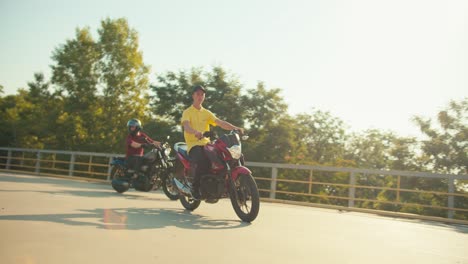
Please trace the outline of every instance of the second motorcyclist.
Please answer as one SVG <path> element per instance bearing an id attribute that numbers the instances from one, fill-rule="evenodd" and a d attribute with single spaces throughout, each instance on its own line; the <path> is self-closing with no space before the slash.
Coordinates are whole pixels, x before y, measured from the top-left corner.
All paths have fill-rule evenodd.
<path id="1" fill-rule="evenodd" d="M 126 155 L 127 165 L 129 169 L 127 177 L 132 178 L 136 178 L 140 170 L 142 164 L 144 152 L 144 146 L 149 145 L 153 145 L 159 147 L 161 142 L 153 140 L 146 134 L 142 131 L 142 125 L 141 121 L 135 118 L 131 118 L 127 123 L 128 134 L 126 138 Z"/>

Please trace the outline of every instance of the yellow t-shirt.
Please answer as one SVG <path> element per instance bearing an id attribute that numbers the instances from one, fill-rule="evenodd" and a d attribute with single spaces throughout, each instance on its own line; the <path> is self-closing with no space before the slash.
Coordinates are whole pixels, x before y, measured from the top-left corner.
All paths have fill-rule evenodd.
<path id="1" fill-rule="evenodd" d="M 200 110 L 196 109 L 193 105 L 183 111 L 181 122 L 182 123 L 187 120 L 192 128 L 203 133 L 210 130 L 210 125 L 216 126 L 215 120 L 217 119 L 215 115 L 210 111 L 202 107 Z M 184 136 L 187 146 L 187 151 L 188 153 L 193 146 L 203 146 L 210 142 L 208 138 L 203 138 L 200 140 L 196 138 L 194 134 L 190 134 L 184 131 Z"/>

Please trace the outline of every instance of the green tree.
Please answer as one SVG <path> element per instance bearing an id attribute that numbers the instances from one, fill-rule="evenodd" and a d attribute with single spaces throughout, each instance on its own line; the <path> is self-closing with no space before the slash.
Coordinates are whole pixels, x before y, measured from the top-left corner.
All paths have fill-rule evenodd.
<path id="1" fill-rule="evenodd" d="M 417 116 L 413 119 L 427 139 L 422 141 L 422 149 L 426 157 L 426 165 L 434 171 L 444 173 L 467 174 L 468 162 L 468 98 L 458 101 L 451 101 L 445 109 L 439 112 L 436 120 L 427 119 Z"/>
<path id="2" fill-rule="evenodd" d="M 244 126 L 245 114 L 241 105 L 241 91 L 242 87 L 238 79 L 234 77 L 221 67 L 214 67 L 212 71 L 207 73 L 205 84 L 209 92 L 208 103 L 209 108 L 220 118 L 238 126 Z"/>
<path id="3" fill-rule="evenodd" d="M 92 37 L 88 28 L 77 29 L 75 38 L 58 47 L 54 52 L 52 59 L 56 62 L 52 67 L 53 74 L 52 82 L 62 96 L 65 103 L 65 110 L 57 119 L 57 129 L 60 145 L 66 148 L 76 150 L 105 151 L 123 151 L 123 142 L 126 132 L 125 125 L 127 120 L 134 117 L 141 119 L 145 123 L 149 118 L 148 109 L 149 67 L 144 64 L 142 54 L 139 50 L 137 32 L 129 27 L 125 19 L 106 19 L 101 22 L 101 27 L 98 31 L 99 38 L 96 42 Z"/>
<path id="4" fill-rule="evenodd" d="M 287 113 L 288 107 L 284 100 L 280 95 L 282 89 L 266 89 L 264 83 L 259 82 L 255 89 L 249 89 L 242 99 L 241 103 L 242 107 L 241 111 L 244 113 L 247 130 L 250 137 L 248 143 L 245 144 L 244 152 L 248 160 L 263 162 L 284 162 L 290 159 L 290 154 L 295 152 L 294 133 L 295 122 Z"/>
<path id="5" fill-rule="evenodd" d="M 273 123 L 268 124 L 263 130 L 253 130 L 250 137 L 247 142 L 244 143 L 243 150 L 246 159 L 250 161 L 262 162 L 283 163 L 290 162 L 292 153 L 295 153 L 296 144 L 294 141 L 294 131 L 293 126 L 290 125 L 294 123 L 290 116 L 286 116 Z"/>
<path id="6" fill-rule="evenodd" d="M 388 166 L 393 170 L 419 171 L 423 170 L 423 165 L 421 157 L 417 154 L 420 148 L 419 144 L 416 138 L 412 137 L 400 137 L 396 136 L 392 138 L 391 147 L 388 151 L 389 158 L 389 162 Z"/>
<path id="7" fill-rule="evenodd" d="M 114 151 L 122 151 L 123 141 L 126 131 L 125 129 L 126 123 L 130 118 L 138 118 L 145 124 L 150 120 L 149 111 L 149 73 L 150 67 L 144 63 L 142 53 L 139 49 L 138 35 L 137 31 L 129 27 L 127 20 L 123 18 L 113 20 L 108 18 L 101 22 L 101 27 L 98 31 L 99 35 L 98 47 L 100 52 L 99 71 L 101 75 L 102 97 L 99 110 L 97 123 L 94 132 L 96 136 L 95 141 L 103 143 L 102 148 L 110 147 Z"/>
<path id="8" fill-rule="evenodd" d="M 97 94 L 100 75 L 97 66 L 101 56 L 98 47 L 92 37 L 88 27 L 84 29 L 77 29 L 75 39 L 69 40 L 64 44 L 55 49 L 52 58 L 56 63 L 52 66 L 52 78 L 51 82 L 55 85 L 57 92 L 62 95 L 65 103 L 65 107 L 64 111 L 57 119 L 58 126 L 57 130 L 58 144 L 63 148 L 74 150 L 86 150 L 90 140 L 89 137 L 92 133 L 96 119 L 95 114 L 99 105 Z"/>
<path id="9" fill-rule="evenodd" d="M 20 89 L 17 95 L 8 96 L 0 101 L 0 106 L 2 145 L 27 148 L 56 148 L 56 143 L 55 122 L 59 113 L 63 110 L 63 105 L 57 97 L 49 91 L 49 83 L 45 81 L 43 73 L 36 73 L 34 76 L 34 81 L 28 83 L 29 90 Z"/>
<path id="10" fill-rule="evenodd" d="M 296 120 L 297 120 L 296 139 L 299 143 L 302 149 L 308 151 L 304 154 L 309 163 L 310 161 L 321 164 L 334 164 L 343 159 L 345 143 L 347 139 L 344 122 L 338 118 L 331 115 L 330 112 L 326 112 L 319 110 L 315 110 L 310 114 L 301 114 L 297 115 Z"/>
<path id="11" fill-rule="evenodd" d="M 55 84 L 58 92 L 64 92 L 67 99 L 67 104 L 66 108 L 67 112 L 71 112 L 88 109 L 93 105 L 96 100 L 98 88 L 98 83 L 100 76 L 97 66 L 101 56 L 97 45 L 91 35 L 88 28 L 77 29 L 75 39 L 69 40 L 64 44 L 55 49 L 51 58 L 57 63 L 51 65 L 52 73 L 52 83 Z"/>
<path id="12" fill-rule="evenodd" d="M 26 94 L 27 92 L 23 89 L 19 89 L 17 95 L 10 95 L 3 97 L 0 101 L 0 130 L 1 136 L 0 138 L 1 146 L 12 147 L 29 147 L 22 143 L 24 136 L 25 138 L 23 126 L 27 124 L 22 122 L 25 112 L 28 112 L 31 107 L 29 103 L 25 99 Z"/>
<path id="13" fill-rule="evenodd" d="M 273 89 L 267 90 L 263 82 L 258 82 L 256 89 L 250 89 L 247 91 L 247 95 L 243 96 L 242 104 L 244 108 L 245 117 L 248 121 L 250 130 L 255 131 L 259 131 L 272 124 L 277 122 L 288 115 L 287 113 L 288 107 L 284 100 L 280 95 L 282 89 Z"/>
<path id="14" fill-rule="evenodd" d="M 357 167 L 363 168 L 384 169 L 389 169 L 390 159 L 389 151 L 395 136 L 392 132 L 385 132 L 375 129 L 371 129 L 360 133 L 353 133 L 348 140 L 346 148 L 346 158 L 355 161 Z"/>
<path id="15" fill-rule="evenodd" d="M 30 124 L 27 129 L 31 138 L 36 138 L 37 142 L 37 148 L 44 148 L 53 149 L 58 147 L 57 144 L 58 144 L 56 136 L 56 121 L 63 111 L 64 109 L 63 100 L 59 97 L 57 93 L 51 93 L 49 88 L 51 84 L 45 80 L 43 73 L 35 73 L 33 82 L 28 82 L 29 91 L 26 96 L 26 100 L 31 103 L 32 110 L 27 118 Z"/>

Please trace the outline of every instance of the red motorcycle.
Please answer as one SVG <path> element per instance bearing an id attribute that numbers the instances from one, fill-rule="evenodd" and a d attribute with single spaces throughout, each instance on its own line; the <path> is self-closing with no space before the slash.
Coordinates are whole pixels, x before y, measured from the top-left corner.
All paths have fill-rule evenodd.
<path id="1" fill-rule="evenodd" d="M 203 137 L 210 137 L 211 143 L 204 146 L 204 151 L 210 162 L 209 173 L 200 176 L 200 186 L 201 200 L 193 199 L 192 190 L 193 179 L 189 178 L 190 160 L 187 150 L 187 145 L 183 142 L 179 142 L 174 145 L 174 149 L 177 157 L 176 170 L 174 181 L 174 185 L 179 189 L 179 198 L 184 208 L 192 211 L 199 207 L 202 199 L 207 203 L 216 203 L 219 199 L 229 197 L 232 205 L 236 213 L 241 220 L 247 222 L 251 222 L 256 219 L 259 211 L 260 203 L 258 188 L 250 170 L 244 166 L 244 160 L 241 148 L 241 138 L 238 131 L 235 130 L 216 139 L 212 132 L 205 132 Z M 246 140 L 248 136 L 243 136 L 242 139 Z"/>

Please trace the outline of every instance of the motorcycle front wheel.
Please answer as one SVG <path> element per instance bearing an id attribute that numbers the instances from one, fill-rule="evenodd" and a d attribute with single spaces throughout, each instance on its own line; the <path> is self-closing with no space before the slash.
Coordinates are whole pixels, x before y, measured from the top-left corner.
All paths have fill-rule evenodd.
<path id="1" fill-rule="evenodd" d="M 165 179 L 163 179 L 162 186 L 163 191 L 170 200 L 175 200 L 179 199 L 179 192 L 177 188 L 173 183 L 174 174 L 173 173 L 169 173 Z"/>
<path id="2" fill-rule="evenodd" d="M 233 208 L 237 215 L 242 221 L 247 222 L 251 222 L 255 220 L 258 215 L 260 206 L 260 201 L 258 189 L 255 181 L 251 174 L 240 174 L 236 181 L 231 180 L 230 194 L 230 198 Z"/>

